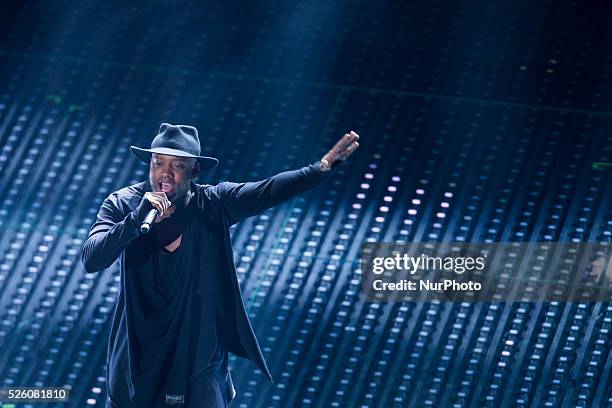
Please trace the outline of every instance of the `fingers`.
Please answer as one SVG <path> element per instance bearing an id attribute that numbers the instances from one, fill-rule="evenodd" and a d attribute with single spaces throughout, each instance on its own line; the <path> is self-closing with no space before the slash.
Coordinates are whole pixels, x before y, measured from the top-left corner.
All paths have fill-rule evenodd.
<path id="1" fill-rule="evenodd" d="M 332 148 L 328 153 L 328 154 L 333 156 L 341 154 L 343 152 L 359 140 L 359 136 L 356 132 L 352 131 L 350 133 L 346 133 Z M 353 149 L 355 148 L 357 147 L 353 147 Z"/>
<path id="2" fill-rule="evenodd" d="M 167 218 L 171 217 L 174 214 L 176 207 L 173 203 L 163 214 L 158 214 L 155 220 L 155 223 L 158 223 L 162 221 Z"/>
<path id="3" fill-rule="evenodd" d="M 344 160 L 354 152 L 359 146 L 358 139 L 359 141 L 359 136 L 356 132 L 352 131 L 349 133 L 345 134 L 341 140 L 334 147 L 332 154 L 336 155 L 339 160 Z"/>
<path id="4" fill-rule="evenodd" d="M 160 215 L 163 215 L 166 210 L 172 205 L 164 192 L 145 192 L 144 198 L 148 200 L 152 205 L 155 208 L 159 211 Z"/>
<path id="5" fill-rule="evenodd" d="M 353 150 L 357 148 L 358 146 L 359 135 L 355 132 L 354 131 L 350 131 L 350 133 L 345 134 L 343 137 L 340 142 L 341 146 L 341 152 L 345 151 L 349 149 Z"/>
<path id="6" fill-rule="evenodd" d="M 342 161 L 349 157 L 359 146 L 358 139 L 359 141 L 359 136 L 355 131 L 351 131 L 348 133 L 344 134 L 344 136 L 324 155 L 322 160 L 326 160 L 332 168 L 337 161 Z"/>
<path id="7" fill-rule="evenodd" d="M 359 143 L 357 142 L 353 142 L 345 151 L 347 157 L 359 147 Z"/>
<path id="8" fill-rule="evenodd" d="M 359 146 L 358 142 L 354 142 L 350 145 L 343 151 L 339 154 L 338 160 L 342 161 L 348 158 Z"/>
<path id="9" fill-rule="evenodd" d="M 359 135 L 353 131 L 351 131 L 351 132 L 344 135 L 341 139 L 334 147 L 338 147 L 341 151 L 349 147 L 353 143 L 359 140 Z"/>

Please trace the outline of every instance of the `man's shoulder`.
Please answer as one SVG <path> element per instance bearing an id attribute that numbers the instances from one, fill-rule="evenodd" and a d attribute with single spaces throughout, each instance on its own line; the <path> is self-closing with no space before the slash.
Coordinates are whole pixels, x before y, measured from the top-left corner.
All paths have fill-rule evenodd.
<path id="1" fill-rule="evenodd" d="M 195 199 L 198 207 L 207 213 L 212 214 L 217 214 L 217 211 L 220 207 L 220 194 L 218 190 L 219 184 L 212 185 L 210 184 L 201 184 L 193 183 L 191 187 L 195 189 Z"/>
<path id="2" fill-rule="evenodd" d="M 133 197 L 138 196 L 142 197 L 147 190 L 148 183 L 145 181 L 139 182 L 119 189 L 110 194 L 119 197 L 128 199 Z"/>
<path id="3" fill-rule="evenodd" d="M 116 206 L 120 208 L 124 206 L 124 204 L 133 204 L 135 201 L 137 206 L 146 191 L 151 191 L 148 187 L 148 182 L 143 181 L 119 189 L 113 192 L 108 195 L 107 200 L 111 202 Z"/>

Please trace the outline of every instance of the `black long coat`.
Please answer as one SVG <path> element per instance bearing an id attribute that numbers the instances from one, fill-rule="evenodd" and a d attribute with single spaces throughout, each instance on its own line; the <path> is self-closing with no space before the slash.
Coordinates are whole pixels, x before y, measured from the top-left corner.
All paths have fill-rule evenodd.
<path id="1" fill-rule="evenodd" d="M 246 312 L 235 268 L 229 229 L 233 224 L 298 195 L 316 186 L 332 172 L 322 172 L 319 161 L 299 169 L 280 173 L 260 181 L 239 183 L 223 182 L 216 185 L 200 185 L 192 182 L 191 187 L 195 194 L 188 206 L 195 210 L 181 241 L 180 250 L 184 269 L 199 271 L 205 266 L 211 267 L 204 255 L 208 252 L 197 248 L 202 241 L 219 252 L 214 267 L 220 279 L 220 304 L 223 326 L 221 331 L 224 345 L 231 353 L 252 360 L 272 382 L 271 376 Z M 149 182 L 145 181 L 119 190 L 111 194 L 104 200 L 88 238 L 82 248 L 82 259 L 86 273 L 97 272 L 110 266 L 118 257 L 121 261 L 121 287 L 118 295 L 108 347 L 107 370 L 109 396 L 119 392 L 119 387 L 126 387 L 131 397 L 142 391 L 135 390 L 137 361 L 134 351 L 149 333 L 145 334 L 134 322 L 146 319 L 146 305 L 127 289 L 144 277 L 139 275 L 139 268 L 147 262 L 143 244 L 145 237 L 140 234 L 139 227 L 151 204 L 142 200 L 144 193 L 152 190 Z M 196 279 L 185 284 L 198 286 L 207 284 L 198 280 L 196 272 Z M 190 350 L 190 346 L 185 343 L 185 349 Z M 182 316 L 182 320 L 193 317 Z"/>

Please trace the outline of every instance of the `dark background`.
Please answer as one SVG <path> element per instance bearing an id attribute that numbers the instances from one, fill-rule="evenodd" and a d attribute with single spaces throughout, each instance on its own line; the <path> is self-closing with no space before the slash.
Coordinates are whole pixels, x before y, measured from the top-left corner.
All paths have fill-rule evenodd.
<path id="1" fill-rule="evenodd" d="M 205 154 L 221 158 L 219 167 L 199 178 L 201 183 L 256 180 L 316 161 L 346 132 L 353 129 L 361 135 L 359 150 L 328 184 L 238 225 L 232 232 L 235 256 L 246 305 L 275 382 L 271 385 L 249 360 L 230 360 L 238 394 L 232 407 L 422 407 L 606 406 L 612 404 L 611 303 L 368 303 L 359 301 L 359 246 L 366 241 L 610 241 L 612 228 L 609 173 L 612 159 L 611 39 L 612 5 L 607 1 L 490 0 L 486 1 L 313 1 L 205 2 L 149 1 L 140 4 L 111 1 L 1 1 L 0 28 L 0 386 L 72 386 L 72 406 L 104 406 L 106 342 L 119 279 L 117 266 L 90 276 L 81 269 L 79 248 L 104 197 L 116 189 L 146 179 L 147 167 L 128 152 L 131 144 L 147 148 L 162 122 L 197 126 Z"/>

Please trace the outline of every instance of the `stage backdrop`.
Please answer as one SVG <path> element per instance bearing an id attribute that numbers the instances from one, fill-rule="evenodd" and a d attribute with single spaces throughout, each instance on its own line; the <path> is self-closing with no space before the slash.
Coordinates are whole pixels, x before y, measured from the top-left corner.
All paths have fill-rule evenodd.
<path id="1" fill-rule="evenodd" d="M 361 148 L 325 185 L 237 225 L 232 230 L 235 259 L 247 309 L 275 381 L 272 385 L 251 362 L 233 357 L 230 362 L 237 391 L 234 407 L 602 407 L 612 404 L 611 347 L 612 306 L 610 302 L 365 302 L 360 299 L 359 247 L 366 242 L 610 242 L 612 227 L 610 176 L 612 153 L 611 8 L 607 1 L 532 0 L 428 1 L 313 0 L 240 2 L 136 1 L 4 1 L 0 26 L 0 386 L 71 386 L 71 407 L 103 406 L 105 398 L 105 362 L 109 325 L 119 285 L 118 265 L 96 274 L 84 274 L 78 253 L 103 199 L 117 189 L 146 179 L 148 168 L 129 153 L 129 145 L 147 146 L 162 122 L 197 126 L 205 154 L 221 158 L 219 167 L 200 176 L 198 183 L 257 180 L 316 161 L 349 129 L 359 132 Z"/>

